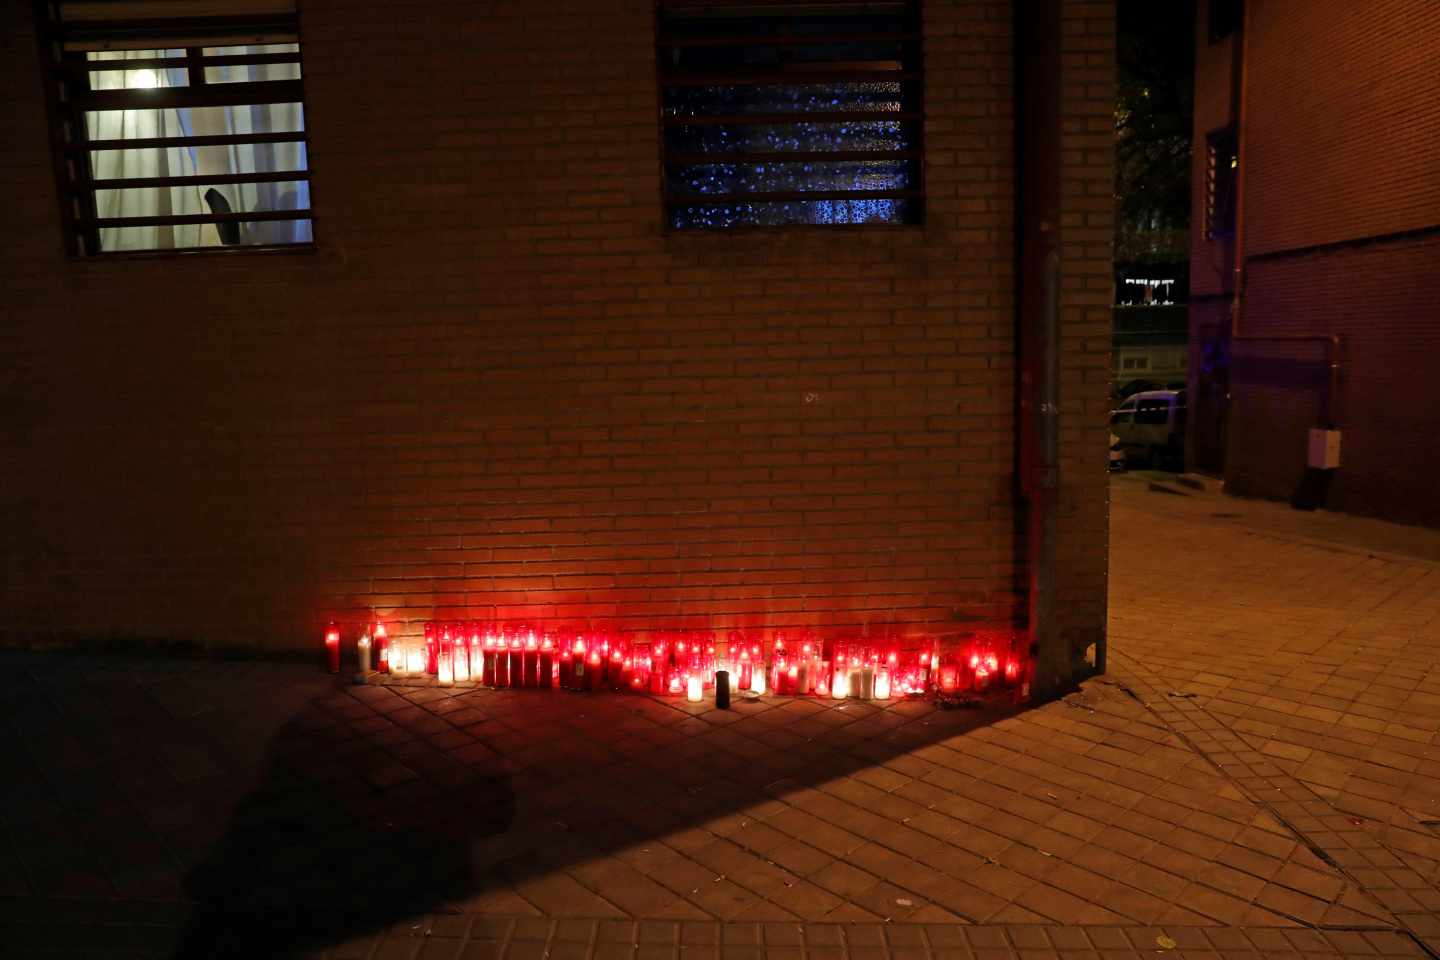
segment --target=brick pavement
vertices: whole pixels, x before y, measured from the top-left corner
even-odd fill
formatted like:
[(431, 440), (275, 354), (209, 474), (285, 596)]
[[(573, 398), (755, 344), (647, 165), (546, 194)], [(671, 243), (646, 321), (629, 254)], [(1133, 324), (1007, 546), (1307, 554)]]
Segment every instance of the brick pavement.
[(0, 714), (15, 776), (0, 782), (0, 954), (41, 956), (320, 955), (335, 957), (696, 958), (807, 960), (958, 960), (963, 957), (1129, 957), (1157, 951), (1199, 956), (1416, 955), (1435, 918), (1435, 840), (1422, 823), (1431, 796), (1430, 745), (1402, 731), (1433, 732), (1427, 644), (1435, 643), (1434, 563), (1405, 556), (1377, 561), (1342, 546), (1297, 541), (1263, 506), (1151, 494), (1136, 476), (1115, 480), (1111, 675), (1063, 702), (1017, 713), (1002, 706), (948, 712), (913, 703), (828, 705), (768, 698), (726, 711), (646, 698), (345, 685), (300, 666), (9, 654)]

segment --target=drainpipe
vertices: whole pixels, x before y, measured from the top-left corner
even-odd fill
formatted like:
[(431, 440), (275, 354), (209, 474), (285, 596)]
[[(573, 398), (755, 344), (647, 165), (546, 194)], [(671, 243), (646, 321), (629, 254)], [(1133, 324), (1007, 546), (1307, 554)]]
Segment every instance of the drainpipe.
[(1076, 686), (1074, 655), (1067, 649), (1056, 618), (1056, 551), (1059, 480), (1059, 335), (1061, 174), (1061, 0), (1017, 0), (1015, 7), (1016, 90), (1017, 260), (1018, 405), (1017, 470), (1027, 563), (1027, 627), (1034, 667), (1031, 697), (1037, 704), (1061, 696)]
[(1254, 2), (1247, 2), (1242, 5), (1241, 21), (1233, 38), (1231, 114), (1236, 144), (1236, 174), (1234, 182), (1233, 271), (1232, 279), (1231, 334), (1232, 340), (1240, 337), (1243, 299), (1245, 290), (1246, 274), (1244, 251), (1244, 206), (1247, 165), (1245, 156), (1247, 136), (1246, 127), (1246, 91), (1248, 80), (1248, 40)]

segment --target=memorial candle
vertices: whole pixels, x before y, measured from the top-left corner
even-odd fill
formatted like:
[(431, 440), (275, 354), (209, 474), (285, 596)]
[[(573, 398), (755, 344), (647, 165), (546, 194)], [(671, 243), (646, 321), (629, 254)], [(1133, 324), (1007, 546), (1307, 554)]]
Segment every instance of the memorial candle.
[(611, 648), (609, 662), (607, 668), (607, 686), (611, 691), (622, 692), (628, 689), (629, 683), (629, 669), (618, 642)]
[(547, 635), (541, 640), (539, 654), (539, 686), (543, 689), (551, 689), (554, 685), (554, 642), (552, 637)]
[(600, 649), (592, 649), (586, 661), (585, 678), (585, 691), (590, 692), (595, 692), (602, 689), (605, 665), (605, 661)]
[(692, 673), (687, 677), (686, 684), (686, 697), (688, 702), (697, 703), (702, 702), (702, 679), (700, 675)]
[(649, 690), (652, 694), (660, 695), (665, 692), (668, 674), (667, 667), (667, 654), (664, 642), (658, 642), (652, 648), (650, 659)]
[(390, 644), (386, 629), (383, 623), (376, 623), (374, 637), (376, 648), (378, 671), (383, 674), (388, 674), (390, 670)]
[(423, 644), (413, 643), (407, 646), (407, 675), (427, 675), (428, 658), (427, 651)]
[(498, 686), (497, 673), (498, 640), (492, 630), (487, 629), (484, 635), (482, 661), (482, 681), (493, 687)]
[(524, 654), (525, 640), (523, 627), (510, 634), (507, 659), (508, 665), (508, 685), (512, 688), (518, 688), (524, 685)]
[(582, 691), (586, 688), (586, 644), (583, 638), (577, 638), (573, 644), (572, 653), (572, 667), (571, 690)]
[(324, 642), (326, 650), (328, 673), (339, 673), (340, 643), (340, 632), (336, 623), (332, 620), (328, 625), (324, 634)]
[(888, 668), (883, 667), (876, 672), (874, 680), (874, 699), (883, 701), (890, 699), (891, 691), (891, 674)]
[(453, 686), (454, 682), (454, 644), (450, 626), (442, 628), (438, 649), (436, 674), (439, 685), (443, 687)]
[(361, 674), (369, 673), (371, 667), (371, 657), (372, 639), (368, 628), (360, 637), (357, 643), (358, 669)]
[(738, 674), (738, 683), (737, 688), (742, 691), (750, 689), (752, 685), (752, 675), (753, 667), (749, 651), (742, 648), (739, 653)]
[(471, 679), (469, 647), (469, 631), (465, 623), (457, 624), (454, 639), (454, 652), (453, 675), (456, 683), (468, 683)]
[(531, 689), (539, 688), (539, 639), (533, 630), (526, 633), (524, 642), (522, 686)]
[(799, 691), (799, 665), (791, 665), (782, 677), (784, 684), (784, 689), (780, 692), (790, 695), (796, 695)]
[(392, 676), (405, 676), (407, 667), (407, 650), (404, 641), (398, 638), (388, 644), (389, 652), (389, 671)]
[(680, 675), (677, 671), (670, 675), (668, 686), (668, 693), (671, 695), (681, 695), (684, 691)]
[(436, 673), (438, 669), (438, 640), (434, 623), (427, 622), (424, 627), (425, 672), (432, 674)]

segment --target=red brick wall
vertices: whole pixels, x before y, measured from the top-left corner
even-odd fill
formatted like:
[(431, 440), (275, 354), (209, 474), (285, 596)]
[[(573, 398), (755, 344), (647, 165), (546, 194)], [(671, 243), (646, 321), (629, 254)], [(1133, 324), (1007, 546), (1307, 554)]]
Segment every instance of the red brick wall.
[(1252, 0), (1248, 63), (1245, 207), (1247, 256), (1440, 225), (1440, 78), (1434, 60), (1440, 45), (1440, 12), (1432, 0), (1306, 0), (1302, 9), (1284, 0)]
[[(276, 649), (312, 645), (323, 620), (469, 618), (608, 620), (635, 627), (683, 625), (960, 628), (1015, 616), (1010, 4), (931, 0), (926, 4), (928, 221), (924, 228), (666, 236), (660, 228), (651, 7), (645, 2), (410, 4), (308, 0), (302, 22), (319, 253), (90, 263), (62, 258), (29, 4), (4, 4), (0, 88), (8, 124), (0, 155), (10, 228), (0, 233), (1, 391), (8, 412), (0, 512), (6, 531), (0, 633), (8, 640), (111, 634)], [(1110, 5), (1073, 2), (1069, 8), (1067, 221), (1064, 577), (1069, 634), (1081, 643), (1101, 636), (1104, 607), (1103, 391), (1108, 373)]]
[[(1432, 492), (1440, 460), (1440, 415), (1428, 394), (1440, 371), (1440, 298), (1433, 279), (1440, 275), (1440, 132), (1440, 76), (1433, 69), (1431, 52), (1440, 45), (1440, 21), (1426, 0), (1380, 0), (1362, 5), (1326, 0), (1297, 6), (1273, 0), (1251, 0), (1247, 52), (1246, 126), (1243, 148), (1243, 238), (1248, 269), (1239, 342), (1234, 346), (1225, 474), (1228, 490), (1279, 499), (1292, 496), (1305, 480), (1307, 431), (1321, 422), (1328, 383), (1327, 355), (1321, 343), (1245, 343), (1245, 338), (1341, 335), (1346, 343), (1336, 415), (1343, 432), (1341, 468), (1330, 477), (1322, 502), (1330, 508), (1440, 525), (1440, 506)], [(1229, 90), (1229, 73), (1213, 63), (1197, 72), (1197, 103), (1215, 100), (1214, 89)], [(1305, 254), (1297, 250), (1427, 229), (1431, 234)], [(1192, 276), (1203, 278), (1207, 251), (1202, 244), (1192, 256)], [(1204, 214), (1198, 183), (1195, 221)], [(1204, 37), (1197, 43), (1206, 64)]]

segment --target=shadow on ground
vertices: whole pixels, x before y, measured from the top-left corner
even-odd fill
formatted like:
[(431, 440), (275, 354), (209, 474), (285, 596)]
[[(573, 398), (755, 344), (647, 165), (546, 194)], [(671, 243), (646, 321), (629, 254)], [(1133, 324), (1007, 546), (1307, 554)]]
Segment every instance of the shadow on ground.
[[(797, 789), (830, 780), (998, 719), (999, 710), (944, 710), (918, 702), (836, 704), (791, 698), (738, 701), (732, 711), (626, 695), (369, 686), (342, 688), (308, 702), (272, 739), (257, 787), (239, 804), (222, 838), (184, 879), (185, 896), (195, 904), (175, 955), (186, 957), (291, 955), (371, 933), (418, 914), (503, 909), (507, 902), (553, 914), (731, 918), (750, 897), (697, 863), (656, 860), (654, 874), (613, 857), (621, 850), (742, 812)], [(749, 890), (772, 882), (779, 892), (800, 897), (808, 885), (772, 861), (753, 861), (765, 873), (746, 877)], [(592, 863), (583, 885), (563, 870)], [(825, 847), (824, 825), (817, 822), (812, 844)], [(857, 832), (875, 824), (836, 824)]]

